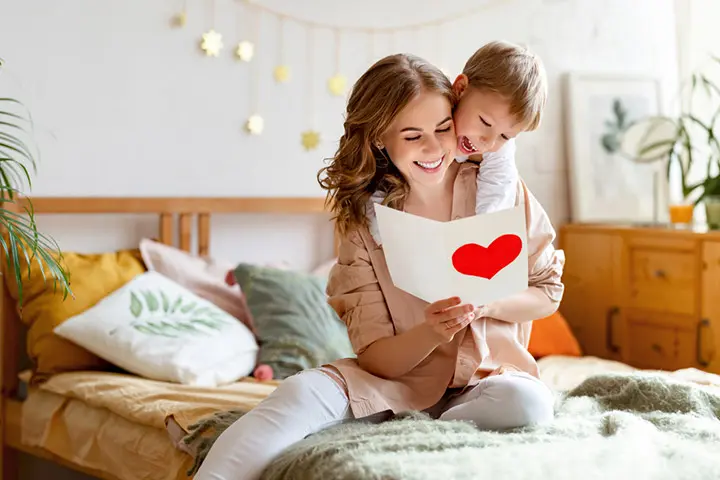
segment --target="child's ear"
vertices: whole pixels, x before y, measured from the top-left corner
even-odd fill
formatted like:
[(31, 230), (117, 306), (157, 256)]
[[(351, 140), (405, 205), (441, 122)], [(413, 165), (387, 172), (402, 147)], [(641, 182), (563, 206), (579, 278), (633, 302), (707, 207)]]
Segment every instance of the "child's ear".
[(464, 94), (468, 86), (469, 82), (467, 75), (463, 74), (458, 75), (453, 84), (453, 89), (458, 99)]

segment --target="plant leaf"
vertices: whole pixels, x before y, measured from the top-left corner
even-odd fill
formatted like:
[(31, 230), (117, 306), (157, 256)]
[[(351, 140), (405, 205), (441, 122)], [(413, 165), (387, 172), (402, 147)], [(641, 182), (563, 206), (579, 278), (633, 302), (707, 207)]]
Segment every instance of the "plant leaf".
[(186, 314), (192, 310), (196, 305), (196, 302), (192, 302), (192, 303), (186, 305), (180, 309), (180, 312)]
[(179, 295), (173, 304), (171, 308), (170, 313), (174, 313), (180, 306), (182, 303), (182, 297), (183, 296)]
[(134, 317), (138, 318), (142, 312), (143, 308), (142, 302), (140, 301), (135, 292), (131, 292), (131, 300), (130, 311)]
[(160, 291), (160, 295), (162, 300), (162, 308), (164, 313), (169, 313), (170, 305), (169, 300), (167, 296), (164, 291)]
[(142, 293), (149, 311), (153, 313), (157, 311), (159, 307), (159, 303), (157, 299), (152, 292), (148, 291), (143, 291)]

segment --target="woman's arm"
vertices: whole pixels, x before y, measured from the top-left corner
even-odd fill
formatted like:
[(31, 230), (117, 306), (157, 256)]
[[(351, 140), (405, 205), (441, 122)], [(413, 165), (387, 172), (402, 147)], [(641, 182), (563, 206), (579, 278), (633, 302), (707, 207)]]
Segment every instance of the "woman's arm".
[(520, 323), (547, 317), (556, 311), (561, 301), (564, 290), (564, 286), (561, 279), (565, 260), (563, 251), (554, 249), (555, 232), (545, 211), (526, 186), (521, 182), (521, 193), (525, 198), (526, 221), (527, 227), (529, 271), (528, 286), (526, 290), (491, 303), (480, 309), (478, 316), (485, 316), (509, 322)]
[(459, 298), (455, 297), (435, 302), (427, 306), (424, 312), (424, 322), (399, 335), (383, 338), (370, 345), (358, 358), (360, 365), (366, 370), (378, 376), (386, 378), (395, 378), (405, 374), (414, 368), (426, 358), (439, 345), (452, 341), (455, 335), (471, 323), (474, 318), (473, 307), (467, 304), (462, 304)]
[(394, 378), (404, 375), (418, 365), (440, 344), (452, 340), (454, 335), (472, 321), (472, 317), (460, 318), (464, 314), (469, 314), (473, 308), (468, 305), (459, 305), (459, 299), (451, 299), (434, 303), (428, 307), (427, 321), (401, 334), (396, 334), (384, 297), (376, 278), (367, 250), (358, 234), (353, 232), (341, 243), (338, 260), (331, 272), (327, 290), (329, 302), (348, 327), (348, 333), (360, 366), (370, 373), (383, 378)]
[(428, 325), (423, 323), (401, 334), (382, 338), (369, 345), (358, 357), (358, 362), (363, 369), (379, 377), (391, 379), (402, 376), (410, 371), (423, 361), (441, 342)]

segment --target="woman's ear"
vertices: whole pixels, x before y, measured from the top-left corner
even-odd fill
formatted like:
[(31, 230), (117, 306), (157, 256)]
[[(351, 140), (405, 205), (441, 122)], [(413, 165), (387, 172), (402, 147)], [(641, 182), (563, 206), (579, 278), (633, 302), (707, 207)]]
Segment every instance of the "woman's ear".
[(458, 75), (453, 84), (453, 88), (454, 92), (459, 100), (465, 92), (468, 86), (469, 82), (467, 75), (463, 74)]

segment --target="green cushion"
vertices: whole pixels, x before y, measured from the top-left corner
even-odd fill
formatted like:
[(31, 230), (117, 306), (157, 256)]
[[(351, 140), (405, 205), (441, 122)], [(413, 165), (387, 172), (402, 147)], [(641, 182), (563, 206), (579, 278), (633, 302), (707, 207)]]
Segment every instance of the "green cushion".
[(233, 272), (246, 298), (249, 310), (253, 316), (261, 346), (258, 363), (271, 365), (275, 379), (283, 379), (305, 369), (314, 368), (341, 358), (355, 357), (345, 325), (327, 302), (325, 278), (296, 271), (240, 263)]

